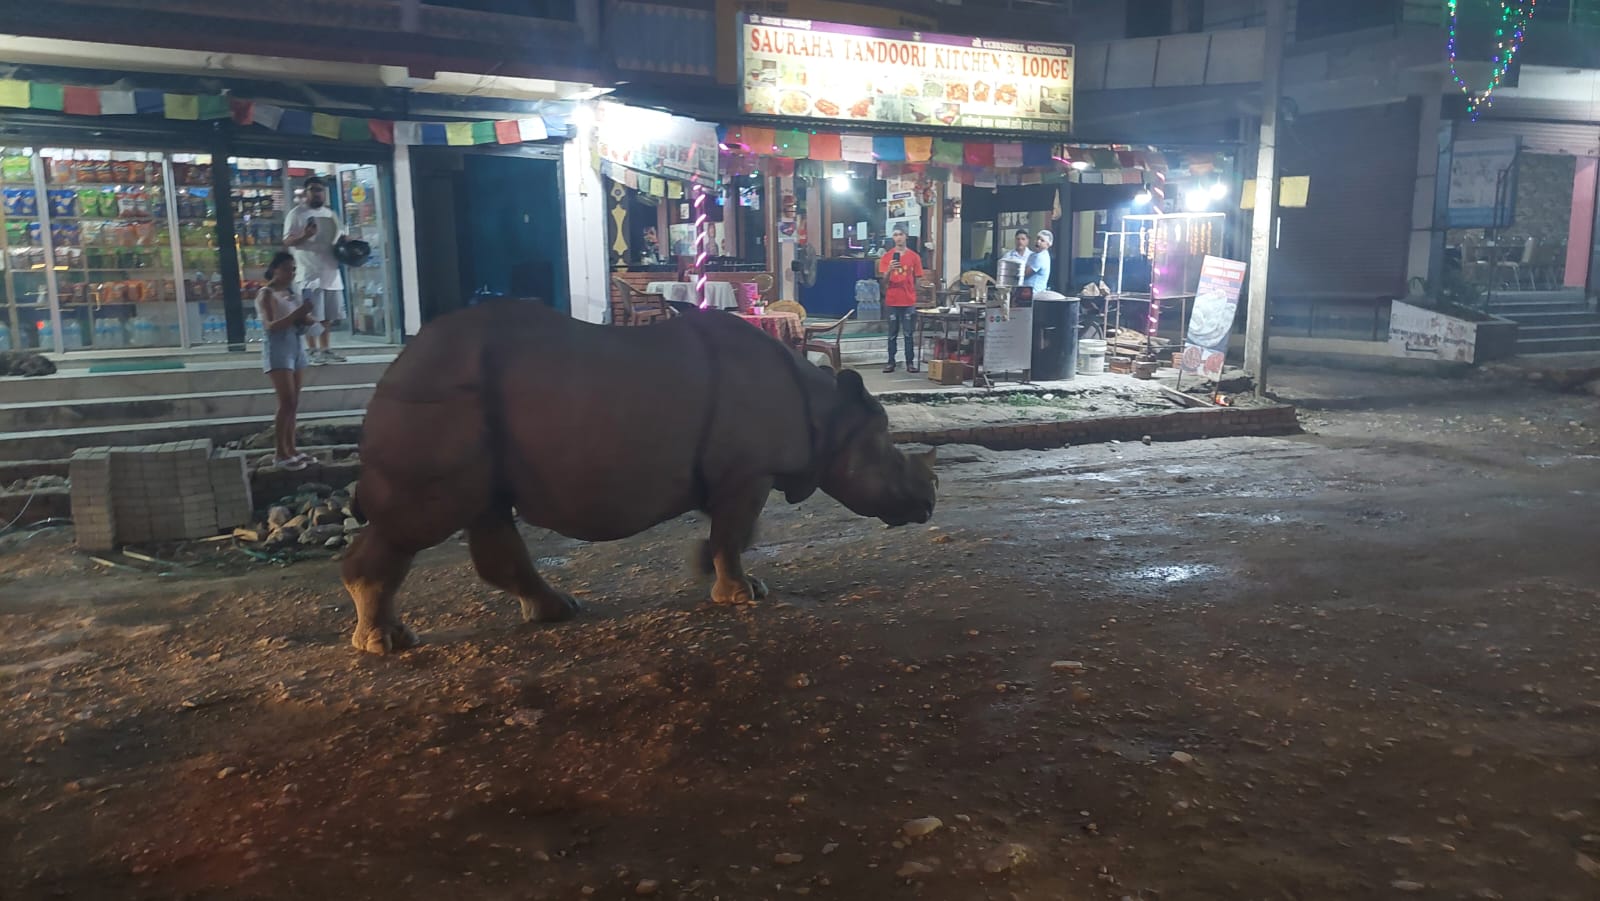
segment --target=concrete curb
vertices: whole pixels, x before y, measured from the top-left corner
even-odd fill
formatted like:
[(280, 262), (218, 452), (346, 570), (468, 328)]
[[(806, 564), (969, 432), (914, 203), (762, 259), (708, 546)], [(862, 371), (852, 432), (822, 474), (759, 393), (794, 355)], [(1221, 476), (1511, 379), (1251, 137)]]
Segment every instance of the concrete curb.
[(971, 444), (997, 450), (1040, 450), (1111, 441), (1137, 441), (1148, 435), (1153, 441), (1176, 441), (1228, 437), (1265, 437), (1297, 434), (1302, 431), (1295, 408), (1286, 404), (1266, 407), (1238, 408), (1223, 407), (1192, 409), (1142, 416), (1108, 417), (1040, 423), (999, 424), (967, 428), (903, 431), (890, 435), (897, 443), (930, 445)]

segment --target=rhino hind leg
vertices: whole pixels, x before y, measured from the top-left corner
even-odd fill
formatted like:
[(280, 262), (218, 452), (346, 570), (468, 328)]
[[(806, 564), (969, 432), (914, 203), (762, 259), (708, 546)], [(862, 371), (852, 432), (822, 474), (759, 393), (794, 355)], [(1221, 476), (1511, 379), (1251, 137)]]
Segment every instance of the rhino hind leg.
[(552, 588), (538, 573), (512, 518), (508, 512), (489, 516), (467, 529), (470, 554), (478, 574), (488, 583), (516, 596), (520, 602), (524, 622), (554, 622), (568, 620), (582, 609), (576, 598)]
[(416, 634), (399, 619), (395, 598), (414, 556), (393, 546), (374, 528), (370, 527), (358, 536), (343, 563), (343, 581), (355, 604), (358, 621), (352, 640), (353, 646), (361, 651), (383, 654), (409, 649), (419, 643)]
[(752, 542), (757, 521), (772, 488), (771, 480), (763, 479), (740, 487), (718, 498), (711, 506), (710, 512), (712, 521), (710, 539), (706, 544), (716, 576), (711, 592), (712, 602), (720, 604), (751, 604), (767, 595), (767, 588), (760, 580), (750, 577), (743, 569), (742, 555)]

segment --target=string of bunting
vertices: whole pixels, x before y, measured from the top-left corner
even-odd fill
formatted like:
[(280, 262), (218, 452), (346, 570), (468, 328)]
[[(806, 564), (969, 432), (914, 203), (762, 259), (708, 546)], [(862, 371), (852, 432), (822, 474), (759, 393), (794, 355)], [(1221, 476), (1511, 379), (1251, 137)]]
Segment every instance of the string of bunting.
[(1112, 184), (1139, 184), (1145, 171), (1166, 170), (1175, 162), (1192, 169), (1209, 171), (1218, 165), (1212, 155), (1194, 155), (1194, 159), (1174, 161), (1161, 151), (1124, 146), (1094, 147), (1027, 142), (979, 142), (915, 136), (855, 135), (769, 128), (758, 126), (730, 126), (719, 129), (720, 142), (729, 155), (733, 174), (802, 175), (828, 176), (846, 171), (852, 165), (876, 165), (880, 176), (933, 169), (950, 171), (961, 183), (985, 188), (1002, 185), (1054, 183), (1067, 180)]
[(222, 95), (185, 94), (151, 90), (111, 90), (0, 78), (0, 108), (41, 110), (81, 116), (158, 115), (176, 121), (201, 121), (231, 119), (240, 126), (257, 126), (288, 134), (312, 136), (341, 141), (374, 141), (385, 144), (456, 146), (520, 143), (547, 140), (551, 129), (542, 115), (496, 120), (449, 122), (418, 122), (344, 116), (285, 107)]

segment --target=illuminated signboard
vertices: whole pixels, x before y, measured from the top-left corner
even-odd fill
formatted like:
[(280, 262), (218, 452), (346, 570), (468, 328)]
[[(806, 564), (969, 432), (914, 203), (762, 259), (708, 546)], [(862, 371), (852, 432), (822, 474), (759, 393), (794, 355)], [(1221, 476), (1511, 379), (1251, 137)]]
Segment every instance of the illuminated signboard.
[(895, 31), (806, 20), (749, 15), (741, 23), (741, 101), (744, 112), (755, 115), (868, 124), (899, 124), (921, 129), (955, 128), (1055, 133), (1071, 132), (1074, 52), (1071, 45), (965, 38), (938, 34)]

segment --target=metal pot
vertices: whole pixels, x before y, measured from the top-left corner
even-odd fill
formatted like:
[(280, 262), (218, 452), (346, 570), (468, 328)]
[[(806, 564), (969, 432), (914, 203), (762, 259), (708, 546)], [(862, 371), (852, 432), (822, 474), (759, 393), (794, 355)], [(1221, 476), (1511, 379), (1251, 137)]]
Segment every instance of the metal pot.
[(996, 283), (1003, 287), (1014, 287), (1020, 285), (1022, 280), (1023, 265), (1020, 261), (1003, 259), (998, 262)]

